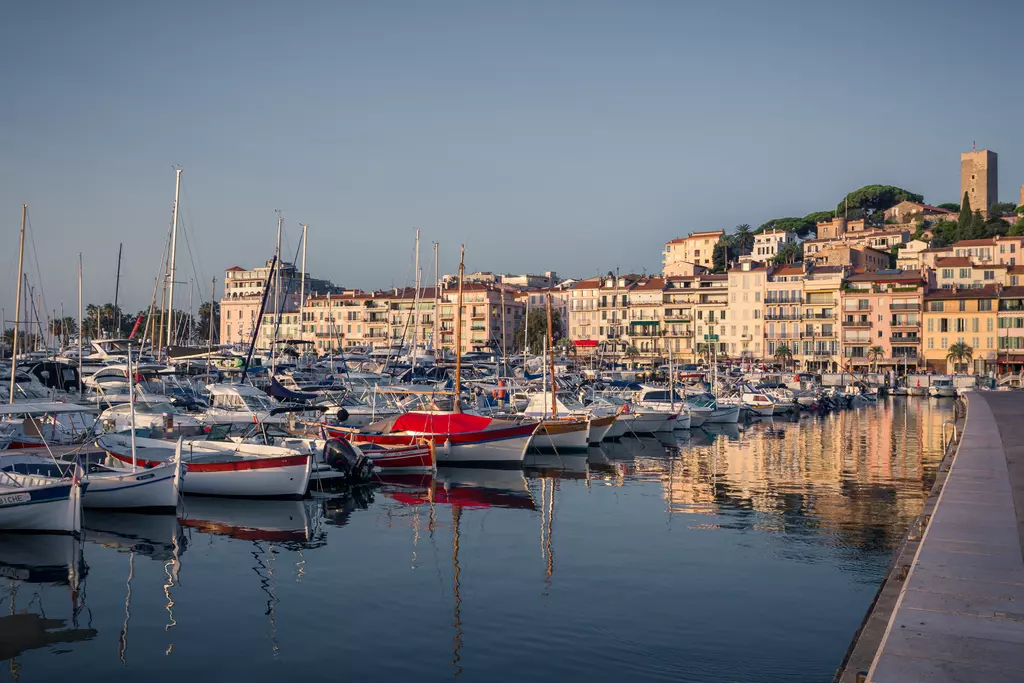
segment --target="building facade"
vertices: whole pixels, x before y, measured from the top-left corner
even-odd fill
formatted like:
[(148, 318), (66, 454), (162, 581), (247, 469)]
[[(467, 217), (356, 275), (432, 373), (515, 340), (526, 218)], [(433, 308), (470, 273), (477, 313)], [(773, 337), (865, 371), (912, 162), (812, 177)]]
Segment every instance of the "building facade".
[(942, 373), (956, 371), (953, 360), (948, 358), (950, 345), (959, 342), (965, 343), (972, 348), (972, 358), (961, 370), (980, 375), (996, 371), (997, 349), (997, 325), (998, 291), (995, 284), (979, 288), (965, 289), (940, 289), (924, 294), (923, 329), (923, 354), (927, 368), (932, 371)]
[(715, 246), (721, 241), (725, 234), (724, 230), (693, 232), (688, 237), (673, 239), (667, 243), (663, 252), (663, 276), (668, 277), (694, 275), (690, 266), (695, 265), (709, 269), (713, 268), (713, 257)]
[(852, 371), (861, 371), (879, 369), (915, 369), (921, 356), (921, 309), (926, 283), (919, 271), (882, 271), (849, 275), (841, 295), (841, 315), (843, 368)]

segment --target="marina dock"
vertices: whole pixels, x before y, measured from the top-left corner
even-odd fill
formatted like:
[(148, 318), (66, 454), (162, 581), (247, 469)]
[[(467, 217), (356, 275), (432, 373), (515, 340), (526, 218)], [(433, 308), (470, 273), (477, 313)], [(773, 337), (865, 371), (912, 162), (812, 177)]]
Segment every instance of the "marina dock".
[(1024, 559), (1022, 555), (1024, 508), (1024, 394), (1013, 392), (968, 392), (967, 423), (943, 483), (940, 473), (937, 498), (929, 520), (927, 507), (919, 543), (911, 533), (910, 542), (917, 546), (903, 579), (902, 557), (894, 563), (895, 580), (903, 583), (889, 611), (883, 590), (865, 624), (864, 634), (872, 628), (880, 610), (888, 611), (890, 615), (866, 676), (848, 669), (842, 680), (866, 680), (872, 683), (923, 681), (927, 682), (1024, 681)]

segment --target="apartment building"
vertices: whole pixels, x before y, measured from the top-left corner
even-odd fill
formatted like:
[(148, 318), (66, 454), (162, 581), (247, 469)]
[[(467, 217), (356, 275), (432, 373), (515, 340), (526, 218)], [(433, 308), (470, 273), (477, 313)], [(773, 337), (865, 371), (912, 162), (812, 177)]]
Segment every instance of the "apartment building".
[(766, 273), (764, 300), (764, 345), (766, 358), (773, 358), (780, 347), (786, 347), (795, 358), (798, 353), (801, 336), (801, 328), (803, 295), (804, 263), (775, 267)]
[(934, 279), (936, 288), (941, 289), (964, 289), (981, 287), (998, 283), (1006, 285), (1008, 266), (995, 263), (991, 263), (987, 265), (979, 265), (967, 257), (947, 257), (935, 259)]
[(730, 318), (721, 340), (728, 345), (730, 356), (745, 359), (763, 359), (765, 355), (763, 330), (765, 303), (764, 298), (767, 270), (765, 266), (746, 262), (728, 271), (729, 310)]
[(999, 287), (993, 284), (978, 288), (964, 289), (938, 289), (924, 295), (922, 355), (929, 370), (942, 373), (955, 371), (953, 361), (947, 358), (950, 346), (957, 342), (964, 342), (972, 348), (972, 361), (959, 369), (974, 374), (985, 374), (996, 371), (997, 345), (997, 318)]
[(838, 311), (840, 304), (840, 293), (847, 270), (842, 266), (817, 266), (809, 263), (803, 279), (803, 303), (801, 307), (801, 339), (799, 349), (795, 356), (803, 369), (814, 372), (833, 372), (838, 370), (841, 359), (840, 352)]
[[(267, 261), (264, 265), (250, 270), (235, 265), (225, 271), (223, 296), (220, 302), (220, 341), (224, 344), (249, 344), (252, 340), (265, 290), (270, 282), (264, 314), (272, 314), (267, 320), (277, 324), (279, 312), (282, 329), (278, 331), (277, 338), (296, 338), (300, 331), (298, 317), (302, 289), (308, 295), (315, 293), (341, 293), (343, 289), (334, 285), (329, 281), (306, 275), (304, 285), (301, 272), (292, 263), (281, 263), (280, 272), (271, 277), (271, 261)], [(261, 333), (261, 340), (266, 337)]]
[(705, 274), (694, 278), (695, 294), (695, 350), (699, 355), (702, 349), (712, 351), (720, 358), (730, 358), (730, 349), (724, 338), (727, 334), (726, 323), (732, 319), (729, 309), (729, 286), (727, 274)]
[(663, 252), (663, 276), (668, 277), (694, 275), (693, 266), (700, 266), (709, 269), (713, 268), (713, 255), (715, 246), (721, 241), (725, 234), (724, 229), (715, 231), (693, 232), (687, 237), (673, 239), (667, 243)]
[(664, 329), (664, 300), (665, 280), (661, 276), (637, 281), (630, 291), (628, 303), (628, 335), (631, 346), (639, 352), (639, 361), (644, 364), (652, 363), (655, 358), (660, 358), (666, 350), (662, 341)]
[(927, 284), (920, 271), (896, 271), (862, 272), (848, 276), (845, 289), (841, 293), (841, 319), (843, 368), (853, 371), (892, 368), (899, 370), (917, 367), (920, 357), (922, 300)]
[[(519, 326), (523, 323), (525, 315), (525, 303), (516, 299), (516, 290), (509, 287), (487, 283), (466, 283), (463, 287), (463, 304), (461, 312), (462, 329), (460, 353), (465, 353), (488, 346), (493, 349), (512, 349)], [(441, 291), (439, 321), (440, 349), (455, 350), (455, 330), (458, 295), (458, 285)]]
[(1003, 236), (976, 240), (962, 240), (952, 245), (953, 257), (967, 258), (980, 265), (1000, 264), (1008, 266), (1020, 264), (1024, 264), (1022, 257), (1022, 250), (1024, 250), (1024, 237)]
[(998, 335), (997, 346), (998, 344), (997, 365), (999, 373), (1024, 374), (1024, 286), (1011, 286), (1003, 288), (999, 291), (997, 321)]
[(913, 240), (913, 239), (903, 244), (897, 252), (896, 261), (896, 268), (902, 270), (921, 270), (924, 264), (922, 259), (924, 251), (928, 248), (928, 243), (923, 240)]
[(663, 318), (664, 342), (667, 350), (670, 345), (675, 356), (679, 358), (693, 358), (695, 351), (694, 338), (695, 308), (698, 297), (699, 282), (696, 276), (665, 278), (665, 286), (663, 294), (664, 309)]
[(794, 233), (776, 229), (771, 229), (755, 235), (752, 249), (750, 254), (741, 255), (738, 261), (743, 262), (750, 261), (754, 262), (767, 263), (773, 259), (785, 245), (798, 242)]
[(572, 286), (569, 304), (569, 334), (580, 353), (594, 353), (598, 351), (610, 353), (622, 353), (629, 345), (627, 325), (628, 305), (631, 290), (642, 277), (634, 274), (620, 275), (610, 274), (604, 276), (583, 280)]

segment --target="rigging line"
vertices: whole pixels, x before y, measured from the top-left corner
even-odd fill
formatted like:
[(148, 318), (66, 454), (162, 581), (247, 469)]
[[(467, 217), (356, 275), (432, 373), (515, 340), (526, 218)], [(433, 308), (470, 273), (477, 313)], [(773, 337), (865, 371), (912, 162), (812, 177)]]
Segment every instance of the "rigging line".
[[(34, 230), (32, 227), (30, 212), (26, 208), (26, 218), (28, 226), (28, 230), (31, 242), (33, 257), (35, 263), (38, 280), (39, 293), (42, 297), (42, 305), (44, 311), (49, 310), (46, 300), (45, 290), (43, 286), (42, 277), (42, 272), (39, 266), (38, 257), (38, 253), (34, 239)], [(37, 316), (40, 314), (37, 311)]]
[[(275, 325), (272, 340), (277, 340), (283, 316), (282, 310), (275, 313)], [(287, 298), (291, 291), (295, 281), (294, 277), (289, 279), (285, 288), (283, 306), (287, 306)], [(298, 259), (300, 246), (297, 245), (295, 259)], [(281, 265), (281, 260), (279, 257), (276, 268), (280, 269)], [(300, 303), (300, 315), (301, 313), (301, 301)], [(270, 352), (273, 354), (273, 347)], [(211, 312), (211, 321), (212, 319), (212, 310)], [(294, 266), (294, 259), (292, 265)]]
[[(199, 232), (196, 231), (195, 239), (197, 243), (197, 247), (196, 251), (199, 255), (199, 261), (200, 267), (197, 273), (194, 260), (192, 262), (193, 270), (193, 274), (200, 281), (208, 281), (202, 268), (202, 261), (201, 257), (202, 251), (200, 236)], [(182, 199), (179, 203), (179, 216), (181, 213), (181, 204), (184, 203), (186, 212), (188, 216), (189, 224), (195, 228), (195, 222), (191, 212), (190, 206), (187, 200), (187, 195), (182, 191)], [(185, 221), (185, 217), (181, 215), (182, 226), (184, 227)], [(192, 260), (192, 255), (190, 249), (190, 260)], [(188, 238), (186, 232), (186, 241), (188, 244)]]

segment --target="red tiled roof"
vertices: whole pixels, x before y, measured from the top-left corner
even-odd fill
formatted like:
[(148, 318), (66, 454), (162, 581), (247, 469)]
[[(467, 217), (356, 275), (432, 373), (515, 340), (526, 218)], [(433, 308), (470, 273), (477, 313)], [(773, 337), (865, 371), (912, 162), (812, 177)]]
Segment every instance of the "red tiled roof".
[(999, 294), (1001, 298), (1024, 298), (1024, 286), (1012, 286), (1008, 287), (1003, 287)]
[(944, 258), (936, 258), (936, 267), (973, 267), (973, 263), (969, 258), (963, 257), (948, 257)]
[(997, 290), (995, 285), (987, 285), (980, 288), (958, 289), (941, 289), (925, 294), (924, 299), (929, 300), (982, 299), (991, 298), (995, 298)]
[(665, 280), (660, 277), (654, 277), (646, 281), (639, 281), (632, 289), (632, 291), (656, 291), (664, 289), (665, 285)]
[(233, 266), (229, 268), (228, 268), (226, 272), (246, 271), (245, 270), (245, 269), (239, 266)]
[(963, 240), (956, 242), (953, 246), (954, 248), (959, 247), (984, 246), (991, 246), (995, 244), (995, 238), (985, 238), (987, 239)]
[(869, 271), (849, 276), (847, 280), (853, 282), (892, 282), (923, 281), (919, 270), (907, 270), (903, 271)]

